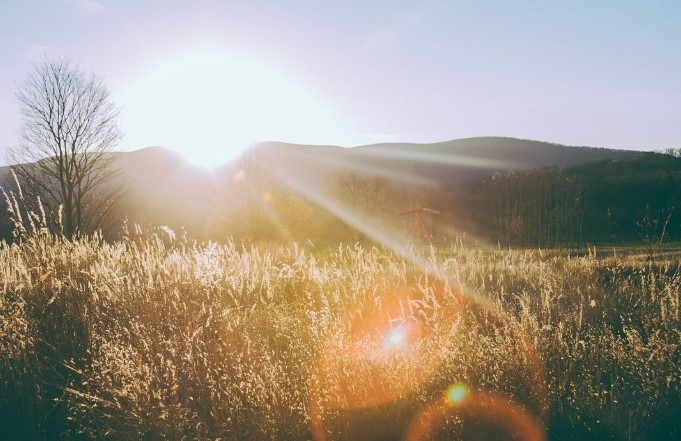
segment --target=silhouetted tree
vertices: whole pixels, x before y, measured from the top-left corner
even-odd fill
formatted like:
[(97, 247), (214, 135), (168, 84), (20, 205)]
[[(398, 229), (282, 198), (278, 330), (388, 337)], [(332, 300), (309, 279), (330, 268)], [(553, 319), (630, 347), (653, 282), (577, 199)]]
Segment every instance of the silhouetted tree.
[(53, 226), (58, 225), (67, 237), (71, 237), (77, 232), (88, 233), (102, 227), (121, 195), (121, 184), (112, 165), (115, 157), (111, 152), (123, 138), (118, 123), (119, 111), (112, 101), (109, 93), (102, 80), (95, 75), (82, 72), (73, 62), (67, 59), (47, 59), (41, 64), (37, 64), (19, 88), (16, 94), (23, 119), (18, 145), (10, 150), (9, 157), (26, 193), (34, 199), (38, 197), (46, 204)]

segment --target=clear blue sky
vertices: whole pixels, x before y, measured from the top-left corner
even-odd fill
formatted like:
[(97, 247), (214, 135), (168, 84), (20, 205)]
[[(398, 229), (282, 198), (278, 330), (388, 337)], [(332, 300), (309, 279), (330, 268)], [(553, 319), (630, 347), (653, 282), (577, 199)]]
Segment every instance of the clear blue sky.
[[(256, 141), (260, 126), (264, 140), (279, 136), (284, 141), (355, 145), (387, 141), (429, 142), (474, 136), (511, 136), (577, 145), (645, 149), (681, 147), (681, 1), (445, 1), (355, 1), (307, 0), (303, 1), (133, 0), (2, 0), (0, 10), (0, 154), (16, 142), (20, 118), (14, 92), (33, 64), (48, 55), (65, 55), (78, 62), (83, 69), (103, 76), (114, 100), (122, 107), (121, 124), (128, 135), (121, 149), (131, 150), (151, 144), (169, 144), (182, 152), (197, 149), (188, 133), (196, 133), (206, 121), (220, 130), (206, 130), (200, 144), (222, 133), (243, 132), (231, 142)], [(254, 116), (256, 109), (239, 113), (248, 97), (263, 91), (273, 102), (260, 96), (257, 106), (264, 115), (246, 132), (240, 114)], [(202, 114), (195, 107), (205, 107), (213, 114), (222, 112), (218, 102), (202, 101), (195, 96), (220, 88), (221, 79), (233, 85), (216, 94), (228, 107), (223, 118)], [(187, 67), (193, 63), (214, 73), (206, 78)], [(179, 122), (193, 119), (184, 133), (176, 132)], [(194, 54), (209, 51), (210, 57), (197, 62)], [(289, 129), (275, 125), (278, 114)], [(142, 121), (150, 114), (158, 115), (157, 121)], [(155, 83), (159, 89), (145, 96)]]

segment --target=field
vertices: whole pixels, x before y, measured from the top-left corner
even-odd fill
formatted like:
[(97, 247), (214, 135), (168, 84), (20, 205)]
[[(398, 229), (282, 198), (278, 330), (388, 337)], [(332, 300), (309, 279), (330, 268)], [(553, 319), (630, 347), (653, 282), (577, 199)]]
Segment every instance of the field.
[(233, 244), (197, 243), (160, 229), (110, 244), (95, 236), (69, 242), (44, 233), (33, 234), (18, 245), (0, 247), (0, 439), (218, 439), (227, 440), (438, 439), (538, 439), (563, 440), (669, 440), (681, 438), (681, 327), (679, 305), (681, 278), (679, 254), (617, 253), (576, 256), (539, 250), (479, 249), (460, 245), (405, 249), (401, 253), (358, 245), (320, 249), (297, 246), (261, 248)]

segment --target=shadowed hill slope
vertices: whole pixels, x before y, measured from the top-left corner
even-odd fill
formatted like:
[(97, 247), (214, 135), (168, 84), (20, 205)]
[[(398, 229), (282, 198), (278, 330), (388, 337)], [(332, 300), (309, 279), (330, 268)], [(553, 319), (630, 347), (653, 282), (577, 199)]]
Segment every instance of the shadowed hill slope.
[[(191, 165), (175, 152), (161, 147), (150, 147), (135, 151), (118, 153), (115, 163), (127, 191), (117, 215), (128, 218), (133, 223), (167, 225), (174, 229), (184, 226), (190, 233), (202, 236), (214, 208), (216, 194), (235, 183), (234, 176), (249, 162), (266, 175), (278, 177), (282, 187), (332, 189), (339, 179), (353, 172), (362, 177), (383, 177), (395, 188), (413, 190), (423, 186), (438, 187), (481, 181), (497, 171), (524, 171), (550, 166), (564, 167), (596, 161), (633, 159), (641, 152), (584, 147), (571, 147), (550, 143), (498, 137), (481, 137), (426, 144), (397, 143), (368, 145), (353, 148), (302, 145), (273, 142), (256, 144), (239, 159), (210, 171)], [(7, 181), (9, 167), (0, 167), (0, 185), (11, 188), (12, 184)], [(6, 237), (7, 225), (2, 233)]]
[(428, 144), (393, 143), (369, 145), (346, 149), (329, 146), (307, 146), (273, 142), (256, 145), (254, 150), (259, 152), (263, 161), (274, 165), (286, 173), (305, 177), (313, 185), (318, 185), (335, 174), (353, 171), (361, 175), (385, 177), (404, 186), (454, 184), (483, 179), (496, 171), (519, 170), (528, 170), (549, 166), (562, 167), (594, 161), (632, 158), (641, 152), (587, 147), (572, 147), (543, 142), (497, 137), (479, 137)]

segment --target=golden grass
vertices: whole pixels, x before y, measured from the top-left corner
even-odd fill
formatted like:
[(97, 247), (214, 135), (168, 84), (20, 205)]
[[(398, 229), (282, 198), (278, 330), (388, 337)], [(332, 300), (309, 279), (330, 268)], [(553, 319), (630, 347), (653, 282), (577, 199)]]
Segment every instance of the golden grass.
[[(480, 396), (498, 396), (529, 413), (545, 427), (550, 439), (678, 439), (681, 408), (681, 329), (678, 310), (681, 275), (678, 258), (655, 264), (632, 257), (569, 257), (529, 251), (467, 249), (460, 246), (433, 251), (427, 259), (440, 277), (419, 270), (390, 252), (348, 245), (317, 252), (297, 247), (262, 250), (230, 244), (198, 244), (160, 231), (109, 244), (97, 236), (67, 241), (44, 233), (27, 236), (20, 245), (0, 245), (0, 439), (221, 439), (225, 440), (370, 439), (398, 439), (453, 384), (464, 384)], [(462, 411), (447, 417), (448, 433), (463, 436)], [(402, 340), (403, 334), (381, 334), (393, 325), (416, 328), (414, 340)]]

